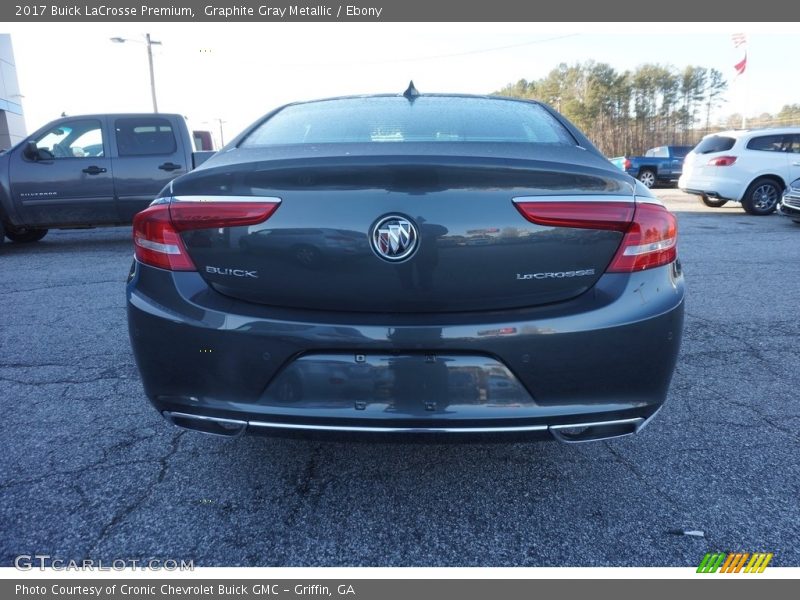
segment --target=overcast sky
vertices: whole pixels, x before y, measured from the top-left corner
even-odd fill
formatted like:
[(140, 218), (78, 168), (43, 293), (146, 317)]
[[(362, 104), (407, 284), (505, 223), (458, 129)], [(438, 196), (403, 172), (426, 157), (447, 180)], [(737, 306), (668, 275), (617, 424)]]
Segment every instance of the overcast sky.
[(194, 127), (219, 131), (214, 119), (223, 119), (226, 140), (267, 111), (289, 101), (347, 94), (402, 92), (411, 78), (421, 92), (489, 93), (513, 81), (540, 78), (561, 62), (604, 61), (621, 71), (649, 61), (681, 68), (690, 64), (719, 69), (732, 84), (740, 52), (732, 47), (731, 33), (744, 32), (748, 35), (748, 68), (746, 78), (732, 85), (720, 115), (740, 111), (742, 102), (736, 88), (747, 88), (747, 113), (776, 112), (786, 103), (800, 103), (800, 84), (793, 64), (798, 54), (800, 24), (571, 24), (529, 23), (507, 24), (454, 23), (448, 24), (368, 23), (145, 23), (39, 23), (5, 24), (12, 37), (27, 127), (30, 132), (63, 113), (151, 111), (152, 107), (145, 44), (137, 43), (114, 44), (109, 38), (117, 36), (143, 41), (145, 31), (164, 44), (154, 47), (157, 97), (160, 111), (186, 114)]

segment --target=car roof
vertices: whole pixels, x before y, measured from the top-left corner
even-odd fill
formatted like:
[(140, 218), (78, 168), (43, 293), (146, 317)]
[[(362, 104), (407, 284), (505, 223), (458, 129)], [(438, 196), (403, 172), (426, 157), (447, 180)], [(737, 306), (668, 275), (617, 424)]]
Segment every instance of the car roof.
[(169, 118), (186, 119), (183, 115), (172, 113), (151, 113), (103, 113), (83, 114), (69, 115), (58, 118), (42, 124), (36, 131), (44, 130), (47, 126), (53, 126), (73, 120), (95, 119), (100, 120), (106, 118)]
[(800, 133), (800, 127), (783, 127), (779, 128), (765, 128), (729, 130), (713, 133), (704, 137), (723, 136), (736, 138), (740, 138), (751, 135), (771, 135), (794, 134)]

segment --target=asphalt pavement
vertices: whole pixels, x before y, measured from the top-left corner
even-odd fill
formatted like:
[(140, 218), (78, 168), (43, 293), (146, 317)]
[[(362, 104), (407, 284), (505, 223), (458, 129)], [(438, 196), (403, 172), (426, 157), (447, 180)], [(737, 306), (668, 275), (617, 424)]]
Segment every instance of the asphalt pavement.
[(681, 255), (688, 287), (685, 338), (666, 406), (640, 436), (572, 446), (557, 443), (454, 445), (356, 444), (245, 437), (230, 441), (179, 430), (163, 421), (145, 398), (128, 342), (123, 288), (132, 252), (128, 228), (52, 232), (40, 243), (0, 247), (0, 449), (0, 565), (10, 565), (20, 554), (47, 554), (62, 559), (193, 559), (195, 566), (694, 566), (710, 551), (774, 552), (773, 565), (800, 566), (800, 399), (797, 355), (800, 348), (800, 226), (778, 216), (750, 217), (735, 205), (713, 210), (674, 190), (656, 190), (679, 217)]

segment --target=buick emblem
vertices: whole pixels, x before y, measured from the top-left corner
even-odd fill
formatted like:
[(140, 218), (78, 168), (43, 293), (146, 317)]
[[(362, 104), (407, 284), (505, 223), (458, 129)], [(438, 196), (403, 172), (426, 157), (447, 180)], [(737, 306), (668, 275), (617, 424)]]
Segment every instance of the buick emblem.
[(417, 250), (419, 238), (416, 228), (412, 222), (403, 216), (391, 215), (381, 219), (374, 225), (371, 238), (373, 248), (379, 257), (389, 261), (396, 262), (401, 261), (411, 256)]

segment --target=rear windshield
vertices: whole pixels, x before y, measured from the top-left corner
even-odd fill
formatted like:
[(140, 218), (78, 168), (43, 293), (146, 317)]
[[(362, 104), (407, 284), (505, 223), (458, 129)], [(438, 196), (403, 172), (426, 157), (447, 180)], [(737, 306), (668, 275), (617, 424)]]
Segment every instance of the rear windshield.
[(503, 142), (577, 145), (575, 141), (566, 129), (542, 107), (536, 104), (502, 99), (422, 96), (411, 102), (403, 97), (372, 97), (329, 100), (287, 106), (256, 128), (242, 143), (243, 148), (291, 144), (440, 142)]
[(735, 143), (735, 138), (723, 136), (712, 136), (704, 139), (696, 146), (694, 150), (696, 154), (703, 154), (726, 151), (731, 149)]
[(671, 148), (672, 157), (681, 159), (685, 158), (688, 153), (692, 148), (689, 146), (677, 146)]

